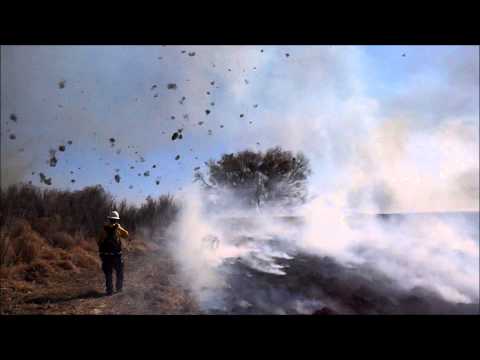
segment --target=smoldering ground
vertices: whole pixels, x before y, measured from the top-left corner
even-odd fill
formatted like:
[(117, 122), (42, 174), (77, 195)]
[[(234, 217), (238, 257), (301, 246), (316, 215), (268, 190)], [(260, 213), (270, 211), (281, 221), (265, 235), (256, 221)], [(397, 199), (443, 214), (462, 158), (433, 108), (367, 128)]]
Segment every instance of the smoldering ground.
[[(478, 213), (432, 214), (391, 214), (383, 217), (348, 213), (321, 206), (313, 201), (304, 209), (297, 209), (296, 216), (287, 216), (272, 209), (262, 211), (237, 208), (228, 213), (209, 210), (203, 205), (207, 202), (200, 189), (191, 188), (186, 191), (179, 220), (170, 230), (169, 236), (173, 239), (170, 250), (179, 264), (184, 281), (191, 289), (203, 310), (212, 313), (240, 313), (309, 314), (324, 307), (339, 313), (389, 314), (408, 313), (478, 313), (478, 234), (471, 230), (478, 222)], [(219, 238), (218, 247), (212, 246), (208, 236)]]

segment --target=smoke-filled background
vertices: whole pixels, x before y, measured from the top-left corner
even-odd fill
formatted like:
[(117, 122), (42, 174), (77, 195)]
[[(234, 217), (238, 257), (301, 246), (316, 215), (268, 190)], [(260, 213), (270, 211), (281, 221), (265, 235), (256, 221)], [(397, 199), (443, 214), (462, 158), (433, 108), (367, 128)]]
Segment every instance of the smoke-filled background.
[[(478, 304), (479, 262), (478, 227), (479, 193), (479, 47), (389, 46), (356, 47), (327, 46), (1, 46), (1, 186), (27, 181), (44, 186), (76, 189), (99, 183), (119, 198), (138, 203), (148, 195), (171, 192), (184, 202), (180, 219), (170, 231), (175, 240), (172, 250), (184, 270), (185, 279), (205, 306), (232, 312), (238, 307), (263, 312), (306, 312), (323, 305), (348, 313), (349, 305), (334, 299), (341, 293), (316, 289), (298, 291), (308, 281), (301, 275), (317, 266), (323, 270), (310, 279), (315, 282), (359, 284), (366, 281), (362, 289), (377, 288), (384, 298), (390, 293), (396, 299), (418, 288), (427, 289), (449, 303)], [(205, 209), (210, 200), (197, 185), (191, 185), (195, 167), (204, 170), (206, 160), (245, 149), (264, 150), (277, 145), (287, 150), (304, 152), (312, 166), (307, 204), (293, 209), (244, 209), (228, 191), (222, 193), (230, 207), (221, 212)], [(206, 252), (203, 239), (212, 233), (220, 239), (218, 249)], [(238, 218), (256, 219), (253, 224), (238, 226)], [(295, 216), (302, 224), (279, 220), (281, 216)], [(403, 214), (380, 220), (370, 214)], [(172, 141), (172, 134), (181, 129), (182, 138)], [(278, 280), (288, 287), (267, 287)], [(252, 270), (274, 277), (264, 279)], [(388, 286), (378, 280), (386, 275)], [(353, 277), (365, 273), (363, 281)], [(232, 303), (232, 292), (238, 295)]]

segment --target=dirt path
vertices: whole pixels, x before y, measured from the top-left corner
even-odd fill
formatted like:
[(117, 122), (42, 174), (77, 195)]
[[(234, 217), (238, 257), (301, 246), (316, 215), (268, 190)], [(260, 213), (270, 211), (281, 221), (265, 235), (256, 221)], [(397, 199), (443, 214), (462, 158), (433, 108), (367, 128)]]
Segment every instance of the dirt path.
[(158, 251), (147, 254), (127, 254), (125, 258), (125, 279), (123, 292), (109, 296), (104, 296), (104, 278), (101, 269), (85, 270), (77, 274), (63, 274), (62, 279), (56, 279), (47, 286), (36, 286), (34, 290), (23, 294), (15, 293), (6, 287), (2, 287), (2, 314), (89, 314), (93, 315), (112, 314), (193, 314), (198, 313), (195, 304), (178, 280), (174, 265), (170, 258)]

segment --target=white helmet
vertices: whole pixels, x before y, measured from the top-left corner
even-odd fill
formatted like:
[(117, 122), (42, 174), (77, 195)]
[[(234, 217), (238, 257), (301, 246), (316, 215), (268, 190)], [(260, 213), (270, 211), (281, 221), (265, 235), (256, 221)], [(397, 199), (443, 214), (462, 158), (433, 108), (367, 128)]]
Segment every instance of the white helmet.
[(117, 211), (112, 211), (110, 215), (111, 216), (106, 217), (109, 219), (113, 219), (118, 220), (120, 219), (119, 214)]

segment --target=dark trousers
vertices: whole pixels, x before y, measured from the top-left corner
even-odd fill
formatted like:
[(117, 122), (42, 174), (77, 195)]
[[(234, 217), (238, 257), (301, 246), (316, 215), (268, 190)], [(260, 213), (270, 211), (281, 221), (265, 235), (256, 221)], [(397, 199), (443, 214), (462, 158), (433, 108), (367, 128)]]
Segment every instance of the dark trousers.
[(109, 294), (113, 293), (113, 270), (116, 274), (116, 290), (121, 292), (123, 285), (123, 263), (122, 254), (117, 255), (101, 255), (102, 265), (102, 269), (105, 275), (106, 287), (106, 292)]

